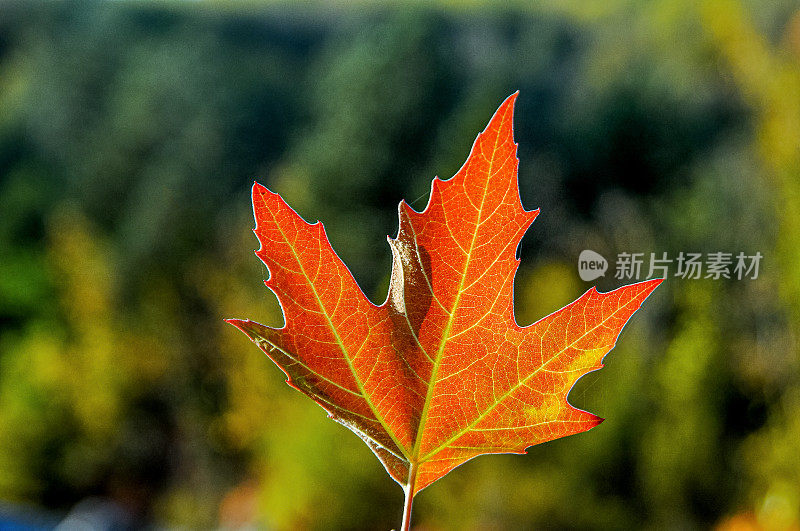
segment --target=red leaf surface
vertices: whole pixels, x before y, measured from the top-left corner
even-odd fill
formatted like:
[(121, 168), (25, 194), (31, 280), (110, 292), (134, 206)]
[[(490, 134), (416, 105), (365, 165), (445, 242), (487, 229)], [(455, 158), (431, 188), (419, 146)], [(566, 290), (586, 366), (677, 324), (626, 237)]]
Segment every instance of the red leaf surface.
[(409, 498), (467, 460), (486, 453), (523, 453), (529, 446), (591, 429), (603, 419), (572, 407), (566, 399), (569, 391), (579, 377), (602, 366), (601, 360), (613, 346), (624, 324), (662, 280), (650, 280), (601, 294), (593, 288), (571, 304), (529, 326), (518, 327), (513, 312), (513, 281), (519, 262), (516, 255), (520, 240), (539, 212), (522, 208), (517, 181), (517, 160), (512, 123), (515, 93), (502, 104), (484, 131), (477, 137), (466, 164), (449, 180), (434, 179), (428, 206), (421, 213), (400, 202), (398, 238), (389, 240), (394, 260), (388, 299), (380, 306), (370, 303), (331, 246), (321, 223), (308, 224), (279, 197), (256, 182), (252, 191), (257, 236), (262, 246), (256, 253), (271, 271), (266, 284), (278, 297), (284, 313), (285, 327), (276, 329), (248, 320), (229, 320), (249, 336), (288, 376), (288, 383), (320, 404), (332, 417), (359, 435), (377, 455), (390, 475), (406, 489)]

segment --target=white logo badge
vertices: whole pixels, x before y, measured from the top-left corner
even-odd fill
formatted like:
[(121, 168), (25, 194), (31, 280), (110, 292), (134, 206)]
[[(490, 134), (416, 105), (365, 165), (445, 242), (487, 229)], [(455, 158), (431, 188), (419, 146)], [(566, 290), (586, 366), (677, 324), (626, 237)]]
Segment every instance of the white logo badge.
[(592, 281), (604, 275), (608, 268), (608, 263), (603, 256), (591, 250), (584, 250), (579, 254), (578, 265), (579, 277), (584, 281)]

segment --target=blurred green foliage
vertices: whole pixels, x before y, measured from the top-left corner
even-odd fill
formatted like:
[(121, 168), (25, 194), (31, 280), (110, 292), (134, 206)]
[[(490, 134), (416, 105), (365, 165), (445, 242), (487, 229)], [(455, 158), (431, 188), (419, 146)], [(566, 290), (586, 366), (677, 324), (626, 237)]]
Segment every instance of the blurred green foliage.
[[(396, 204), (403, 196), (416, 208), (424, 207), (432, 175), (451, 176), (462, 163), (475, 136), (504, 97), (519, 88), (516, 124), (523, 203), (543, 210), (522, 246), (516, 297), (518, 321), (524, 325), (559, 308), (586, 289), (574, 270), (579, 251), (589, 247), (610, 258), (621, 252), (760, 252), (765, 256), (758, 280), (668, 280), (626, 330), (603, 370), (582, 378), (570, 395), (573, 403), (610, 419), (592, 432), (531, 448), (528, 456), (491, 456), (469, 462), (418, 496), (414, 518), (420, 529), (620, 529), (643, 528), (797, 529), (800, 523), (800, 375), (797, 334), (800, 310), (800, 15), (794, 1), (662, 0), (650, 2), (553, 2), (500, 9), (472, 2), (440, 2), (438, 7), (400, 3), (377, 6), (114, 2), (0, 4), (0, 499), (63, 512), (88, 495), (113, 498), (143, 522), (192, 527), (249, 525), (278, 529), (389, 529), (400, 520), (402, 495), (364, 445), (303, 396), (285, 387), (280, 371), (222, 319), (245, 316), (278, 326), (281, 310), (259, 280), (268, 274), (253, 255), (248, 187), (254, 178), (282, 194), (307, 219), (323, 219), (334, 246), (374, 302), (385, 297), (390, 255), (383, 237), (396, 231)], [(598, 287), (608, 289), (620, 283), (608, 273)]]

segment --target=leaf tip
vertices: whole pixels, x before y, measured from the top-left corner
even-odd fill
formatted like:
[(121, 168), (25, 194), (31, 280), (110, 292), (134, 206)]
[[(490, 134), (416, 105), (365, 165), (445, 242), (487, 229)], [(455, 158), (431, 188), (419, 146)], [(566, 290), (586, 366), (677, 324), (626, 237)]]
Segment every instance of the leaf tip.
[(499, 108), (503, 109), (510, 108), (511, 115), (513, 116), (516, 101), (519, 95), (519, 89), (506, 98)]
[(256, 181), (254, 181), (251, 190), (253, 196), (254, 198), (257, 193), (262, 194), (265, 192), (269, 192), (269, 190), (263, 185)]
[(645, 293), (644, 299), (648, 298), (652, 293), (666, 278), (656, 278), (641, 282), (640, 285)]
[(245, 333), (252, 340), (253, 338), (247, 330), (247, 325), (250, 321), (247, 319), (243, 319), (229, 318), (224, 320), (225, 322), (235, 327)]

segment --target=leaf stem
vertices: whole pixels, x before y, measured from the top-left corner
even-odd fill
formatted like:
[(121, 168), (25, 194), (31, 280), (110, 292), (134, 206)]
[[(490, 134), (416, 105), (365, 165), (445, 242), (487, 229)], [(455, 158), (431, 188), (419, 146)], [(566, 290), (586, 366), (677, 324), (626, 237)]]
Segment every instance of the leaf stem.
[(404, 490), (405, 490), (405, 501), (401, 531), (409, 531), (410, 529), (411, 514), (418, 466), (416, 463), (411, 463), (409, 470), (408, 483)]

